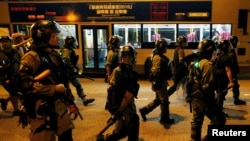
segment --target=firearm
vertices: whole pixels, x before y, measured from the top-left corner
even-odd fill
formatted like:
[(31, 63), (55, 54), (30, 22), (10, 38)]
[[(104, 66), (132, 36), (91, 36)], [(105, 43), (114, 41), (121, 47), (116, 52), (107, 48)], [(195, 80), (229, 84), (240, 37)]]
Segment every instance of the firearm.
[(78, 68), (77, 67), (78, 71), (78, 74), (79, 76), (90, 80), (95, 81), (94, 79), (85, 75), (83, 75), (83, 70)]
[(187, 92), (186, 100), (189, 104), (190, 113), (192, 113), (192, 87), (194, 83), (195, 82), (191, 79), (187, 79), (188, 81), (186, 85), (186, 94)]
[[(77, 114), (73, 116), (75, 117), (72, 118), (72, 120), (75, 120), (77, 117), (78, 114), (81, 120), (83, 120), (83, 118), (78, 108), (74, 102), (74, 97), (70, 89), (68, 88), (66, 88), (66, 94), (64, 95), (60, 95), (61, 98), (63, 102), (70, 106), (71, 105), (75, 107), (77, 112)], [(39, 81), (45, 78), (47, 78), (54, 84), (56, 84), (56, 80), (52, 78), (54, 77), (50, 76), (52, 75), (51, 71), (48, 69), (45, 70), (39, 74), (34, 78), (34, 81)], [(70, 113), (70, 115), (71, 117), (73, 113)]]
[(90, 80), (95, 81), (94, 79), (88, 76), (84, 75), (79, 75), (82, 77)]

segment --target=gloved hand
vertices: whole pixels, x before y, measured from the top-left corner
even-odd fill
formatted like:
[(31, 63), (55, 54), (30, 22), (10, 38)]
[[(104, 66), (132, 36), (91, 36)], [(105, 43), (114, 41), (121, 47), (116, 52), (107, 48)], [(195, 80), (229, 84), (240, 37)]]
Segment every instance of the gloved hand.
[(71, 114), (69, 114), (72, 120), (76, 119), (79, 113), (78, 114), (77, 107), (74, 105), (70, 105), (68, 108), (70, 113)]
[(123, 114), (119, 111), (118, 111), (114, 112), (114, 113), (108, 121), (109, 122), (111, 120), (114, 122), (117, 120), (122, 118), (123, 116)]

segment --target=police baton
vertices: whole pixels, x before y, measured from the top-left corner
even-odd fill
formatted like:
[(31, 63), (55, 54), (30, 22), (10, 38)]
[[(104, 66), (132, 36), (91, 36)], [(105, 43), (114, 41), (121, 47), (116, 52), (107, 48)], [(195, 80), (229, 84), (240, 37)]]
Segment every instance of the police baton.
[(111, 126), (115, 123), (115, 120), (112, 120), (112, 116), (107, 122), (107, 124), (97, 135), (97, 140), (95, 141), (103, 141), (104, 140), (103, 137), (104, 139), (103, 133)]
[(95, 81), (94, 79), (85, 75), (79, 75), (82, 77), (90, 80)]

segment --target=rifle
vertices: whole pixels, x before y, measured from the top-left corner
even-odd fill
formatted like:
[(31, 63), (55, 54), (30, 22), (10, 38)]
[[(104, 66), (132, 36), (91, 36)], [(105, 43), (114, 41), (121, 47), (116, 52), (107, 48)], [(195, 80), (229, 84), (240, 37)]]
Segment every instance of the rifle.
[[(65, 102), (63, 103), (65, 103), (70, 106), (71, 105), (72, 105), (76, 108), (77, 114), (71, 119), (74, 120), (78, 117), (77, 116), (78, 114), (81, 120), (83, 120), (83, 118), (78, 108), (74, 102), (74, 98), (72, 93), (70, 89), (68, 88), (66, 88), (66, 95), (60, 98)], [(45, 70), (39, 74), (34, 78), (34, 81), (39, 81), (45, 78), (47, 78), (54, 84), (56, 84), (56, 80), (51, 77), (52, 74), (50, 70), (48, 69)], [(68, 114), (71, 116), (72, 116), (73, 113)]]
[(83, 74), (83, 70), (78, 68), (77, 67), (78, 71), (78, 74), (79, 76), (90, 80), (95, 81), (94, 79), (88, 76), (84, 75)]
[(82, 77), (90, 80), (94, 81), (96, 80), (88, 76), (84, 75), (79, 75)]

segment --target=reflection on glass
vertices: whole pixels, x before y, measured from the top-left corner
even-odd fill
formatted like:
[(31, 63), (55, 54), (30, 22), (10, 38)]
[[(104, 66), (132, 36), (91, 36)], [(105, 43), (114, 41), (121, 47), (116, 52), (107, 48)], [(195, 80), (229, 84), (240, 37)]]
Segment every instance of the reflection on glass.
[(170, 41), (175, 41), (176, 33), (176, 24), (143, 24), (143, 42), (154, 42), (159, 39), (162, 38), (167, 38), (172, 40)]
[[(68, 36), (73, 36), (76, 40), (77, 41), (78, 41), (77, 38), (76, 34), (77, 30), (76, 32), (77, 28), (76, 30), (76, 25), (60, 25), (61, 27), (62, 28), (60, 33), (61, 37), (60, 39), (62, 39), (60, 42), (61, 45), (59, 46), (62, 47), (63, 46), (65, 38)], [(77, 43), (78, 45), (78, 42)]]
[(97, 29), (97, 38), (98, 52), (99, 68), (105, 68), (106, 59), (105, 59), (107, 55), (107, 39), (106, 34), (107, 36), (107, 30), (105, 29)]
[(204, 39), (210, 39), (210, 24), (179, 24), (179, 28), (178, 33), (179, 36), (182, 35), (187, 37), (188, 42), (199, 42)]
[[(68, 25), (60, 25), (62, 29), (61, 29), (59, 45), (61, 47), (63, 47), (64, 41), (64, 40), (66, 37), (67, 36), (73, 36), (77, 41), (77, 28), (75, 24), (70, 24)], [(13, 25), (14, 29), (14, 32), (18, 32), (22, 34), (23, 36), (24, 34), (24, 39), (26, 39), (30, 37), (31, 36), (30, 33), (31, 24), (15, 24)]]
[(114, 35), (118, 35), (120, 36), (122, 40), (121, 39), (121, 44), (119, 45), (123, 46), (126, 45), (130, 45), (134, 47), (135, 48), (140, 48), (141, 46), (141, 28), (140, 24), (114, 24)]
[(93, 29), (83, 29), (83, 43), (84, 49), (85, 63), (84, 61), (85, 68), (94, 68), (94, 55), (93, 40)]
[(15, 24), (13, 25), (14, 29), (14, 32), (17, 32), (22, 34), (22, 36), (23, 34), (25, 39), (30, 37), (31, 36), (30, 33), (31, 24)]
[(213, 35), (212, 39), (215, 40), (217, 39), (218, 41), (223, 40), (228, 40), (231, 35), (231, 33), (232, 25), (230, 24), (212, 24), (212, 35)]

